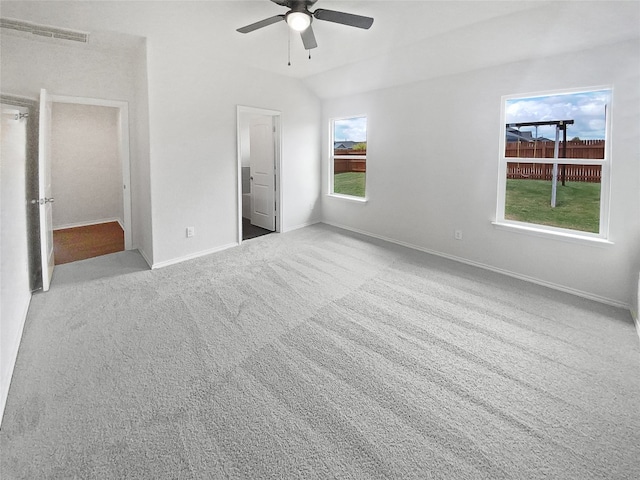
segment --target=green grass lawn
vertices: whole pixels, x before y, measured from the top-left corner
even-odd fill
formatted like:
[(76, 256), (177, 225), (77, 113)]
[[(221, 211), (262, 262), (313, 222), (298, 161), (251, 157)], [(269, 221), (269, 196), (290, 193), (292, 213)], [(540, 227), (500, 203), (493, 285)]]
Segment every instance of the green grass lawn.
[(595, 233), (599, 233), (600, 201), (600, 183), (568, 182), (564, 187), (558, 182), (555, 208), (551, 208), (551, 182), (540, 180), (514, 179), (507, 179), (505, 209), (505, 218), (513, 220)]
[(356, 196), (361, 197), (365, 197), (365, 173), (355, 172), (338, 173), (334, 175), (334, 193), (339, 194)]

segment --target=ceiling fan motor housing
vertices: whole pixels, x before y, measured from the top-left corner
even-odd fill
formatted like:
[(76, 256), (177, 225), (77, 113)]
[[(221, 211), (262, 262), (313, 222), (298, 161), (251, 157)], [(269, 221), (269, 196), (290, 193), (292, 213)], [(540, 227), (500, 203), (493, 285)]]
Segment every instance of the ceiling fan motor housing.
[(309, 7), (313, 6), (317, 0), (270, 0), (276, 4), (290, 9), (286, 14), (276, 15), (240, 28), (236, 30), (241, 33), (248, 33), (273, 24), (285, 20), (291, 29), (300, 32), (304, 47), (307, 51), (316, 48), (317, 44), (311, 24), (314, 19), (326, 21), (364, 29), (369, 29), (373, 23), (373, 18), (333, 10), (317, 9), (313, 12), (309, 11)]
[(318, 0), (271, 0), (273, 3), (290, 8), (291, 10), (298, 11), (305, 11), (309, 7), (313, 6)]
[(286, 13), (285, 20), (292, 29), (296, 31), (302, 31), (309, 27), (312, 21), (312, 15), (305, 9), (299, 11), (293, 9)]

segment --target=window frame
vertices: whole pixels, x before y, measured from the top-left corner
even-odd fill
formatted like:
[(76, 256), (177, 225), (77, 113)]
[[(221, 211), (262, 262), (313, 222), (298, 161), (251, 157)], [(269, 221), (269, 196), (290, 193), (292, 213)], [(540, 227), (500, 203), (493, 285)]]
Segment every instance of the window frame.
[[(606, 244), (612, 243), (609, 239), (609, 212), (611, 184), (611, 124), (614, 89), (611, 84), (591, 87), (552, 90), (540, 92), (502, 95), (501, 103), (498, 174), (496, 218), (492, 223), (498, 228), (538, 236), (558, 238), (571, 241)], [(568, 158), (562, 158), (558, 165), (576, 164), (581, 165), (597, 165), (601, 166), (599, 232), (597, 233), (508, 219), (505, 218), (506, 189), (507, 179), (507, 164), (515, 159), (522, 163), (553, 164), (553, 158), (511, 157), (506, 157), (506, 109), (507, 101), (520, 98), (525, 99), (555, 95), (567, 95), (598, 91), (607, 90), (611, 93), (605, 121), (605, 135), (604, 158), (600, 159)]]
[[(329, 119), (329, 166), (328, 171), (329, 175), (328, 184), (328, 196), (338, 198), (349, 200), (362, 203), (366, 203), (368, 199), (367, 177), (368, 171), (367, 159), (368, 153), (368, 141), (369, 133), (368, 116), (364, 114), (351, 115), (338, 117), (333, 117)], [(335, 155), (335, 125), (336, 121), (347, 120), (358, 118), (365, 118), (367, 127), (367, 154), (363, 155)], [(365, 194), (361, 197), (356, 195), (352, 195), (340, 193), (335, 193), (334, 188), (334, 170), (335, 160), (340, 158), (351, 159), (364, 159), (366, 167), (365, 170)]]

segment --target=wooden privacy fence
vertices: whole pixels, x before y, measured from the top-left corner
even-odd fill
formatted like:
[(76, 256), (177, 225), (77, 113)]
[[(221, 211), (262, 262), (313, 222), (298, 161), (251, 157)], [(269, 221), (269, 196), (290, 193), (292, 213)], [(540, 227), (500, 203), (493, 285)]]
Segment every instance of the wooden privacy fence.
[(334, 159), (334, 174), (350, 172), (366, 172), (366, 160), (362, 159)]
[[(353, 172), (357, 172), (362, 173), (366, 172), (366, 159), (346, 158), (334, 158), (334, 174)], [(366, 156), (366, 150), (350, 150), (334, 149), (334, 156)]]
[[(505, 148), (505, 157), (530, 158), (553, 158), (555, 142), (551, 141), (525, 142), (507, 142)], [(564, 158), (603, 159), (604, 155), (605, 140), (584, 140), (580, 141), (567, 141), (566, 157), (563, 157), (563, 145), (561, 141), (559, 144), (559, 157)]]
[[(553, 164), (527, 163), (507, 162), (507, 179), (517, 179), (552, 180), (553, 173)], [(561, 181), (563, 176), (563, 166), (564, 168), (564, 180), (574, 182), (583, 182), (600, 183), (601, 179), (601, 165), (580, 165), (574, 164), (564, 165), (558, 164), (558, 180)]]

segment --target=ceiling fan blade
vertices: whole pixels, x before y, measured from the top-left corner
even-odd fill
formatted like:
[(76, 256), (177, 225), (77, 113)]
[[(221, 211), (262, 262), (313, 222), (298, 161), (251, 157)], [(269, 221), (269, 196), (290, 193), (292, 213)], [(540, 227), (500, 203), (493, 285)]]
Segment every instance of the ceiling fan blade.
[(312, 15), (317, 19), (365, 29), (369, 29), (373, 23), (374, 19), (370, 17), (361, 16), (337, 11), (321, 9), (317, 9)]
[(310, 24), (305, 30), (301, 32), (301, 36), (304, 46), (305, 50), (310, 50), (315, 48), (318, 46), (316, 40), (314, 33)]
[(236, 30), (241, 33), (248, 33), (253, 31), (270, 25), (278, 22), (285, 19), (285, 15), (277, 15), (240, 28)]

